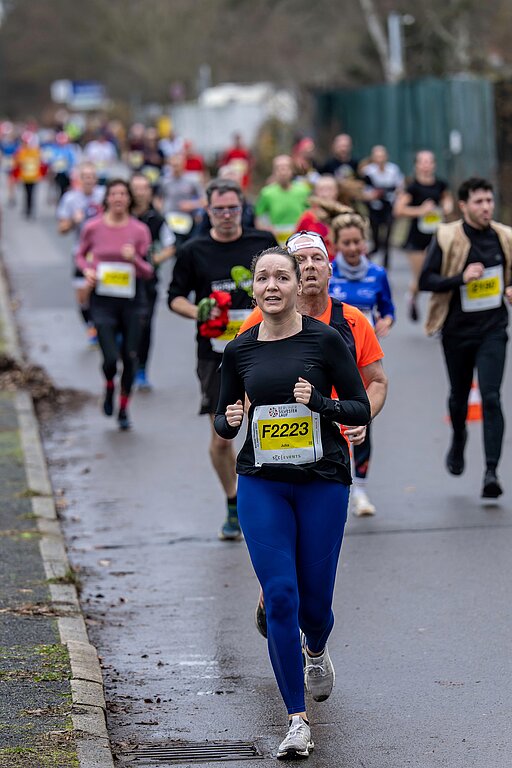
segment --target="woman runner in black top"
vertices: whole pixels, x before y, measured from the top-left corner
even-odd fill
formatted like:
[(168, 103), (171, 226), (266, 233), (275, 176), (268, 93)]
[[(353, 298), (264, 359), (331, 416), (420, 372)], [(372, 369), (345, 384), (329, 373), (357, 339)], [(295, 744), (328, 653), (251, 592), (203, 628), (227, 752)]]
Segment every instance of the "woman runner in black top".
[(439, 225), (453, 210), (453, 199), (446, 182), (436, 176), (436, 163), (434, 154), (426, 149), (416, 153), (414, 179), (397, 198), (394, 208), (394, 217), (406, 217), (412, 222), (404, 248), (408, 256), (411, 272), (411, 280), (408, 298), (408, 316), (415, 323), (419, 320), (419, 313), (417, 304), (418, 282), (425, 258), (425, 251)]
[[(296, 312), (296, 298), (300, 287), (300, 272), (294, 257), (284, 249), (272, 248), (257, 256), (253, 265), (253, 291), (264, 321), (228, 344), (223, 356), (221, 392), (214, 427), (223, 438), (235, 438), (241, 426), (245, 394), (250, 400), (248, 435), (237, 459), (239, 519), (257, 577), (262, 585), (267, 611), (269, 651), (276, 678), (290, 717), (289, 731), (278, 751), (277, 757), (307, 757), (313, 745), (304, 700), (304, 684), (315, 700), (322, 701), (330, 695), (334, 682), (334, 670), (325, 644), (334, 624), (332, 601), (336, 570), (346, 520), (350, 474), (348, 448), (336, 424), (363, 425), (370, 421), (370, 406), (354, 360), (339, 334), (325, 324)], [(344, 400), (331, 400), (332, 388), (343, 395)]]

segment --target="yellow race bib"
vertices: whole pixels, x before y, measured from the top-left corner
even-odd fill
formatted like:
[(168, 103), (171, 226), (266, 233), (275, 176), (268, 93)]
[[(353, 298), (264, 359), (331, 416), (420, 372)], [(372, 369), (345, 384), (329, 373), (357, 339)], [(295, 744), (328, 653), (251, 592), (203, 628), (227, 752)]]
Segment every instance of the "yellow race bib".
[(461, 307), (464, 312), (480, 311), (497, 308), (502, 304), (503, 288), (503, 270), (502, 266), (485, 269), (483, 275), (480, 279), (472, 281), (460, 287), (461, 295)]
[(211, 339), (212, 347), (215, 352), (222, 353), (229, 342), (237, 336), (242, 325), (246, 318), (250, 315), (252, 310), (248, 309), (244, 310), (229, 310), (228, 317), (228, 324), (225, 331), (219, 337)]
[(263, 420), (258, 423), (258, 429), (260, 446), (264, 450), (279, 450), (301, 448), (310, 448), (313, 444), (313, 426), (311, 417), (304, 417), (295, 419), (290, 418), (267, 420)]
[(323, 455), (319, 414), (311, 411), (307, 406), (296, 403), (279, 405), (258, 406), (254, 409), (252, 427), (252, 433), (256, 466), (260, 466), (265, 463), (287, 463), (298, 464), (311, 463), (319, 460)]
[(191, 215), (185, 212), (172, 212), (167, 214), (166, 219), (168, 225), (173, 232), (177, 234), (184, 235), (188, 234), (191, 230), (193, 225), (193, 219)]
[(102, 262), (97, 266), (96, 279), (96, 292), (98, 295), (129, 299), (134, 298), (136, 289), (135, 268), (133, 264), (119, 262)]
[(295, 232), (294, 228), (291, 224), (287, 226), (278, 226), (274, 227), (274, 231), (275, 237), (277, 241), (280, 246), (284, 246), (289, 237)]
[(432, 234), (437, 231), (438, 227), (442, 222), (442, 213), (441, 209), (435, 209), (423, 216), (419, 217), (417, 224), (419, 231), (424, 234)]
[(144, 156), (141, 151), (131, 150), (128, 155), (128, 162), (131, 168), (136, 169), (141, 167), (144, 161)]

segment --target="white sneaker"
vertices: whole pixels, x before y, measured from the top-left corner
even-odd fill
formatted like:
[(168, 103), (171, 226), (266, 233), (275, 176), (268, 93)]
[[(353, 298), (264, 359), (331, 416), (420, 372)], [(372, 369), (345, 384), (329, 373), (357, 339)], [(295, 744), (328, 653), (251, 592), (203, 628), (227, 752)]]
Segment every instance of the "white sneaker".
[(307, 692), (312, 695), (313, 699), (318, 702), (325, 701), (330, 695), (333, 689), (335, 681), (335, 671), (326, 646), (322, 655), (316, 656), (310, 656), (306, 647), (306, 636), (301, 631), (301, 637), (304, 665), (304, 673), (305, 687)]
[(277, 759), (290, 759), (305, 758), (309, 757), (309, 753), (314, 747), (314, 743), (311, 738), (310, 726), (306, 723), (300, 715), (294, 715), (291, 719), (287, 735), (280, 745), (277, 754)]
[(365, 491), (359, 490), (353, 493), (352, 502), (352, 506), (353, 514), (358, 517), (363, 516), (373, 516), (376, 512), (376, 508), (370, 501)]

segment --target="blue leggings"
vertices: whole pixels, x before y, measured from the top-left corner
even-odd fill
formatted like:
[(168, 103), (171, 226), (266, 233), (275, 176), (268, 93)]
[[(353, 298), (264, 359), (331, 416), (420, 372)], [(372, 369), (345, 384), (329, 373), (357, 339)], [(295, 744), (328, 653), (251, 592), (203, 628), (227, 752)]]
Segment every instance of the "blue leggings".
[(334, 623), (332, 604), (336, 572), (347, 514), (349, 488), (343, 484), (322, 480), (299, 484), (271, 481), (251, 476), (240, 476), (237, 497), (238, 514), (253, 566), (264, 593), (267, 617), (269, 655), (281, 694), (290, 714), (305, 711), (304, 679), (299, 626), (306, 636), (308, 648), (313, 652), (322, 652)]

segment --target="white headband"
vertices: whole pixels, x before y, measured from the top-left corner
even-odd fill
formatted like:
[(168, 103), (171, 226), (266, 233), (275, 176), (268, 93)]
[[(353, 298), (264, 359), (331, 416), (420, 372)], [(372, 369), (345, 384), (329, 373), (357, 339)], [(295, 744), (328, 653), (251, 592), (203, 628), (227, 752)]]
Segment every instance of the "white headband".
[(290, 238), (286, 247), (290, 253), (294, 253), (305, 248), (315, 247), (320, 249), (328, 259), (329, 257), (327, 249), (323, 239), (319, 234), (307, 232), (309, 233), (298, 233)]

